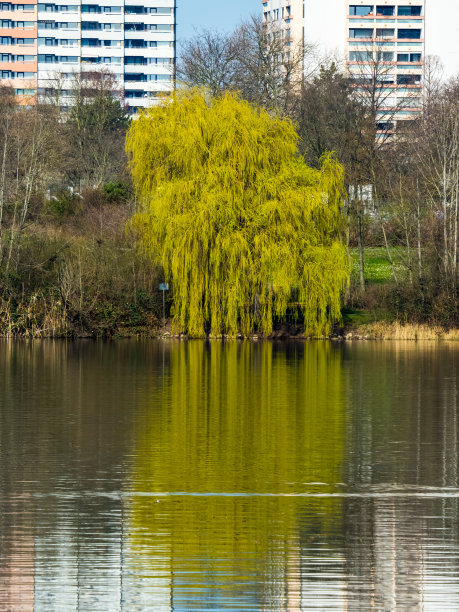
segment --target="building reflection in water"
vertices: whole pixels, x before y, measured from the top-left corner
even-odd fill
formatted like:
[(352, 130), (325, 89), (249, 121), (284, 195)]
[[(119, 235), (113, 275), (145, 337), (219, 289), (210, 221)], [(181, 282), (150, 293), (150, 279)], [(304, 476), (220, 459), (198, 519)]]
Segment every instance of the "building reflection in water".
[(335, 347), (329, 344), (194, 344), (128, 343), (114, 346), (76, 344), (0, 345), (0, 365), (7, 381), (0, 390), (0, 609), (11, 610), (266, 610), (459, 610), (459, 556), (457, 490), (457, 349), (394, 344)]
[(15, 504), (11, 505), (7, 512), (2, 503), (0, 524), (1, 534), (8, 533), (8, 538), (3, 536), (0, 542), (0, 609), (17, 612), (27, 612), (34, 609), (34, 594), (35, 554), (34, 539), (27, 527), (21, 524), (20, 519), (21, 513), (18, 507), (23, 503), (18, 499)]
[[(457, 459), (458, 429), (458, 351), (452, 346), (427, 343), (422, 346), (415, 343), (380, 343), (371, 348), (372, 359), (368, 359), (369, 350), (366, 346), (355, 347), (344, 355), (344, 367), (349, 370), (351, 395), (350, 400), (349, 437), (352, 453), (348, 451), (346, 481), (357, 496), (344, 503), (344, 541), (349, 605), (351, 609), (374, 610), (434, 610), (459, 609), (458, 488)], [(347, 368), (348, 358), (353, 367)]]

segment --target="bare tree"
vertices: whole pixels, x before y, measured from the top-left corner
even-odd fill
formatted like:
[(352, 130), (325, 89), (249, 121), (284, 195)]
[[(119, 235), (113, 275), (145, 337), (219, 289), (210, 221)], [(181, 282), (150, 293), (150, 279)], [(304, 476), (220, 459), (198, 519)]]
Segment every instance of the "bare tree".
[(308, 66), (308, 75), (319, 68), (313, 61), (314, 69), (311, 68), (311, 58), (316, 56), (316, 47), (301, 44), (294, 46), (288, 38), (288, 32), (271, 23), (263, 23), (261, 19), (253, 17), (248, 21), (243, 23), (235, 33), (238, 48), (237, 57), (237, 72), (236, 79), (237, 87), (246, 99), (263, 107), (285, 113), (289, 111), (294, 99), (306, 77), (304, 71)]
[(209, 30), (203, 30), (187, 41), (183, 45), (177, 70), (177, 78), (188, 86), (204, 87), (214, 96), (219, 95), (222, 91), (234, 89), (235, 85), (235, 79), (237, 50), (236, 37), (232, 34), (228, 35)]
[(67, 121), (68, 137), (75, 154), (70, 168), (72, 180), (76, 181), (82, 186), (97, 187), (119, 175), (126, 162), (124, 147), (125, 132), (129, 122), (126, 109), (122, 103), (122, 93), (113, 74), (108, 71), (90, 71), (75, 74), (71, 86), (71, 98), (72, 102)]
[(53, 165), (57, 163), (58, 141), (60, 132), (58, 120), (52, 108), (38, 105), (31, 108), (17, 108), (11, 118), (11, 123), (9, 133), (10, 142), (9, 147), (9, 156), (3, 171), (8, 194), (9, 212), (7, 239), (3, 241), (4, 249), (5, 271), (7, 272), (12, 268), (16, 269), (18, 265), (22, 234), (29, 216), (33, 197), (37, 194), (44, 192), (48, 177), (54, 172)]
[[(420, 97), (421, 75), (395, 75), (396, 65), (393, 51), (388, 51), (384, 44), (384, 38), (376, 38), (366, 50), (354, 51), (354, 62), (350, 66), (350, 74), (355, 84), (355, 95), (367, 110), (368, 115), (373, 122), (375, 133), (374, 143), (376, 148), (384, 145), (393, 135), (398, 114), (402, 110), (422, 107), (422, 101)], [(403, 96), (397, 95), (401, 85), (406, 90)], [(401, 81), (402, 77), (408, 81), (405, 83)]]
[(271, 23), (264, 23), (255, 16), (240, 25), (233, 33), (227, 35), (205, 30), (199, 33), (184, 45), (177, 71), (177, 75), (185, 85), (203, 87), (215, 96), (228, 90), (239, 91), (244, 98), (253, 103), (272, 110), (285, 113), (290, 110), (302, 83), (318, 70), (318, 60), (315, 46), (302, 44), (294, 46), (287, 31)]
[(424, 102), (428, 104), (436, 98), (441, 92), (444, 82), (444, 69), (439, 57), (435, 55), (430, 55), (425, 57), (424, 66)]
[(419, 128), (413, 149), (423, 181), (423, 186), (430, 199), (434, 212), (442, 226), (442, 266), (446, 285), (455, 290), (458, 280), (458, 216), (459, 194), (459, 79), (456, 79), (443, 88), (441, 94), (428, 102), (421, 120), (418, 124)]
[(8, 163), (12, 147), (12, 139), (11, 135), (14, 118), (17, 107), (17, 103), (12, 89), (7, 87), (1, 87), (0, 92), (0, 157), (1, 161), (0, 174), (0, 266), (3, 258), (4, 228), (5, 207), (8, 187)]
[[(366, 140), (366, 162), (367, 176), (349, 192), (351, 208), (356, 211), (357, 231), (360, 253), (360, 284), (364, 289), (364, 225), (363, 221), (368, 205), (372, 206), (374, 214), (379, 220), (386, 248), (387, 256), (392, 266), (394, 279), (396, 275), (391, 255), (385, 225), (385, 215), (378, 203), (382, 201), (385, 188), (385, 180), (387, 153), (394, 144), (394, 135), (400, 111), (413, 111), (413, 119), (422, 107), (421, 90), (421, 74), (396, 75), (396, 58), (393, 51), (389, 50), (385, 44), (387, 36), (394, 35), (390, 30), (380, 32), (376, 30), (376, 37), (368, 41), (363, 49), (351, 52), (350, 74), (354, 83), (355, 97), (366, 110), (368, 121), (367, 128), (369, 136)], [(371, 189), (371, 195), (364, 203), (359, 195)], [(400, 95), (400, 88), (403, 88), (403, 95)]]

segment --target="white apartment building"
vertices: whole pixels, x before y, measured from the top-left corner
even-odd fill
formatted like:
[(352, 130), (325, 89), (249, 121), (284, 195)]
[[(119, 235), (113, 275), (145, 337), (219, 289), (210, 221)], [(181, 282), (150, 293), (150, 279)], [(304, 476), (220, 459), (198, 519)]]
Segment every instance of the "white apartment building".
[(125, 102), (135, 109), (150, 105), (163, 93), (171, 91), (173, 85), (176, 50), (176, 0), (51, 0), (45, 3), (34, 0), (20, 0), (20, 5), (14, 0), (0, 3), (0, 85), (10, 85), (26, 105), (34, 103), (38, 96), (45, 95), (58, 86), (62, 94), (63, 104), (70, 103), (71, 86), (76, 74), (107, 70), (115, 76), (117, 88), (123, 93)]
[(377, 78), (385, 92), (384, 97), (385, 103), (378, 118), (382, 132), (390, 130), (397, 121), (412, 118), (420, 112), (424, 82), (425, 58), (430, 55), (437, 55), (444, 66), (446, 77), (459, 73), (459, 0), (389, 0), (374, 2), (367, 0), (263, 0), (263, 19), (266, 24), (273, 24), (284, 29), (286, 45), (297, 45), (303, 42), (317, 44), (321, 54), (344, 58), (349, 74), (354, 76), (357, 86), (364, 87), (377, 65)]

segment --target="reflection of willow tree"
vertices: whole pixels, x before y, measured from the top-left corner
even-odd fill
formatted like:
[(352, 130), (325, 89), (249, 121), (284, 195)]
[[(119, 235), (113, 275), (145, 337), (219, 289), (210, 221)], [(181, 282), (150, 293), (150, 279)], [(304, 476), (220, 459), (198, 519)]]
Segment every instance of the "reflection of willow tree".
[[(298, 520), (302, 521), (301, 533), (327, 540), (340, 526), (341, 502), (336, 498), (301, 498), (285, 495), (301, 492), (331, 492), (336, 490), (334, 483), (342, 482), (341, 472), (344, 449), (345, 421), (344, 387), (340, 351), (326, 344), (293, 345), (279, 350), (272, 344), (207, 344), (191, 342), (171, 349), (170, 367), (161, 397), (162, 411), (150, 410), (147, 423), (141, 422), (133, 477), (135, 491), (163, 493), (156, 498), (135, 495), (131, 510), (132, 524), (136, 534), (131, 543), (137, 549), (150, 552), (150, 562), (170, 571), (218, 572), (228, 570), (228, 563), (236, 564), (242, 580), (253, 572), (278, 573), (286, 564), (270, 569), (298, 540)], [(239, 493), (243, 495), (189, 496), (163, 496), (166, 492)], [(251, 493), (278, 495), (252, 497)]]

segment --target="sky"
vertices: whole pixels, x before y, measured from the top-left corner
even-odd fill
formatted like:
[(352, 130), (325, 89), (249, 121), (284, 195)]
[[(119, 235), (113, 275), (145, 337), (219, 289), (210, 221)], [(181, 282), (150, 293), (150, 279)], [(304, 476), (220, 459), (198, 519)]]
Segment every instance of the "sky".
[(195, 29), (210, 29), (215, 28), (223, 30), (232, 30), (242, 19), (246, 18), (252, 14), (261, 14), (261, 0), (177, 0), (177, 35), (179, 46), (181, 41), (193, 35)]

